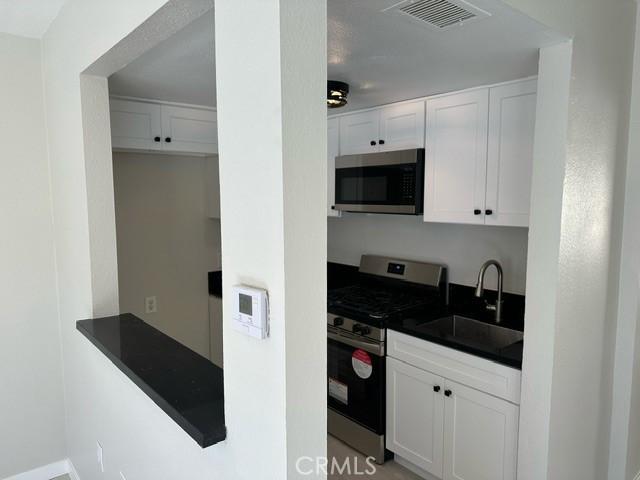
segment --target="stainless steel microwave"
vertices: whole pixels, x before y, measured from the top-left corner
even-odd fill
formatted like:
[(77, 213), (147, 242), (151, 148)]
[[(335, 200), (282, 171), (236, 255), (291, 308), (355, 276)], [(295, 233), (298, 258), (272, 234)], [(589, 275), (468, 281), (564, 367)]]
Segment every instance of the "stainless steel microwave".
[(423, 213), (425, 149), (411, 149), (407, 150), (340, 156), (335, 159), (335, 209), (340, 211), (391, 214), (417, 215)]

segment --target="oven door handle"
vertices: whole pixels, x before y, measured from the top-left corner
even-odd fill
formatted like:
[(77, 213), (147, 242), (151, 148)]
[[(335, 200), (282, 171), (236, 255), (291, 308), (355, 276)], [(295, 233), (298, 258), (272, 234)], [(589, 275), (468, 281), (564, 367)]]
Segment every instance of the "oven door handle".
[(333, 331), (328, 331), (328, 338), (337, 342), (361, 349), (374, 355), (381, 357), (385, 355), (384, 343), (370, 342), (356, 337), (332, 332)]

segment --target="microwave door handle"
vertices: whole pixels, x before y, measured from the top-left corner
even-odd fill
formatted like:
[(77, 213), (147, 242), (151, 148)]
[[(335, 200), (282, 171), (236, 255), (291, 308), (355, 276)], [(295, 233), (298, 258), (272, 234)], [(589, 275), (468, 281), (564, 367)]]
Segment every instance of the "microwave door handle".
[(373, 354), (377, 356), (384, 356), (384, 343), (370, 342), (351, 336), (347, 336), (343, 334), (334, 333), (328, 330), (328, 338), (337, 342), (341, 343), (357, 348), (361, 349), (369, 353)]

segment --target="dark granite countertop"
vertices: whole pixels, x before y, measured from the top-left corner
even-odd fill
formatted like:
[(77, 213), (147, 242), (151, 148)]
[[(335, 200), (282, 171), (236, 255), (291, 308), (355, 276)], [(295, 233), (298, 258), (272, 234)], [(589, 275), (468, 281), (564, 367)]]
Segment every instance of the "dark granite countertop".
[(203, 448), (210, 446), (226, 438), (224, 411), (223, 370), (201, 356), (131, 314), (122, 314), (117, 316), (77, 321), (77, 329), (87, 338)]
[[(487, 310), (484, 303), (484, 299), (478, 299), (473, 296), (473, 287), (450, 284), (450, 304), (437, 307), (430, 307), (428, 311), (408, 318), (390, 323), (387, 328), (481, 357), (514, 368), (521, 369), (522, 363), (523, 341), (518, 341), (501, 348), (493, 348), (481, 339), (483, 335), (490, 336), (488, 331), (479, 333), (480, 338), (475, 341), (469, 340), (452, 339), (446, 333), (428, 326), (430, 322), (451, 315), (456, 315), (469, 318), (488, 325), (495, 325), (495, 313)], [(523, 333), (524, 327), (524, 296), (505, 293), (504, 298), (502, 321), (499, 326), (518, 331)], [(486, 290), (486, 298), (492, 303), (495, 299), (495, 292)]]
[(213, 271), (208, 273), (208, 287), (209, 295), (218, 297), (222, 298), (222, 271)]
[[(448, 308), (444, 308), (437, 312), (433, 311), (420, 315), (390, 323), (387, 328), (403, 333), (483, 358), (514, 368), (521, 369), (522, 361), (523, 341), (516, 342), (500, 349), (495, 349), (480, 341), (476, 342), (471, 341), (465, 342), (450, 339), (447, 335), (441, 334), (436, 330), (426, 327), (429, 323), (443, 317), (450, 315), (458, 315), (465, 316), (458, 313), (455, 309)], [(468, 318), (480, 320), (469, 316)]]

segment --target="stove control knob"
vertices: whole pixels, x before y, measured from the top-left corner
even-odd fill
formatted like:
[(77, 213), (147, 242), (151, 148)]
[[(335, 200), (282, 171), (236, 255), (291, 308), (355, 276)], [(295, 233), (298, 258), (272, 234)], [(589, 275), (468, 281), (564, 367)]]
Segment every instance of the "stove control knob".
[(333, 326), (340, 326), (344, 324), (344, 319), (341, 317), (335, 317), (333, 321)]
[(368, 326), (359, 324), (354, 324), (352, 328), (352, 333), (357, 333), (363, 335), (369, 334), (371, 330)]

